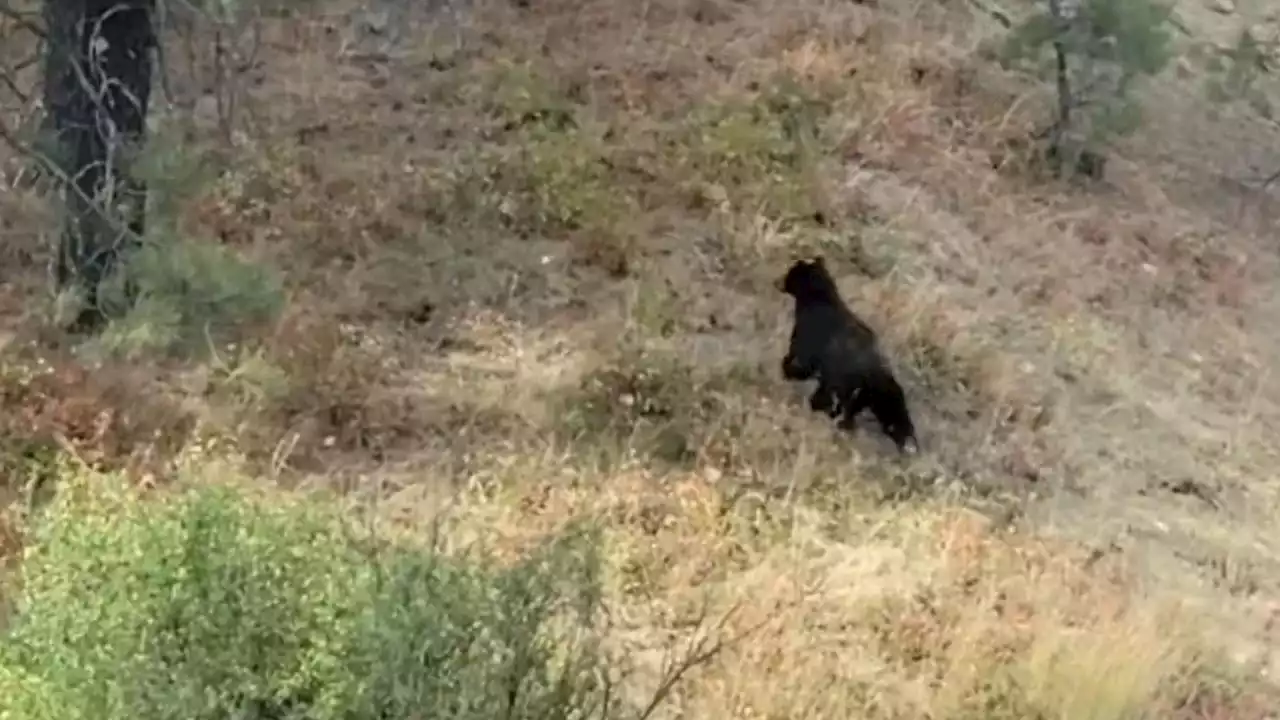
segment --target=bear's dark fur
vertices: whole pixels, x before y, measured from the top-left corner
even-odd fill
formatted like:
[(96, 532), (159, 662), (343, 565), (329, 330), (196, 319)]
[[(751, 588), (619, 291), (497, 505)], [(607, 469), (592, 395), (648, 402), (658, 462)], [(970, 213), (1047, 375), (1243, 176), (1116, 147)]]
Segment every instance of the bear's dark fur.
[(817, 377), (819, 383), (808, 401), (814, 412), (824, 412), (833, 418), (842, 415), (839, 425), (852, 431), (857, 414), (869, 408), (884, 431), (903, 452), (915, 452), (918, 446), (914, 426), (907, 408), (904, 391), (886, 364), (880, 352), (875, 332), (851, 311), (843, 301), (823, 259), (819, 257), (810, 261), (796, 261), (777, 283), (778, 289), (795, 298), (795, 316), (788, 351), (782, 362), (782, 373), (786, 379), (800, 381)]

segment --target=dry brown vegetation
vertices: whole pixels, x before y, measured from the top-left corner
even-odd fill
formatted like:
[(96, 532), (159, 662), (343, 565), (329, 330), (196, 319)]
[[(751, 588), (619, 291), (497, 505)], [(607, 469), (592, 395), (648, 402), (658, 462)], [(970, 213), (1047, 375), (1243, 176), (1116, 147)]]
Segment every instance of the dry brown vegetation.
[[(512, 554), (582, 514), (605, 521), (616, 654), (640, 684), (660, 673), (664, 649), (706, 630), (705, 614), (725, 633), (753, 630), (682, 681), (669, 701), (671, 717), (940, 718), (1258, 718), (1273, 710), (1263, 682), (1280, 674), (1280, 506), (1275, 479), (1280, 387), (1268, 371), (1280, 347), (1273, 201), (1208, 179), (1231, 173), (1230, 157), (1181, 152), (1190, 126), (1211, 145), (1244, 132), (1240, 118), (1208, 116), (1198, 95), (1153, 90), (1148, 127), (1116, 155), (1105, 187), (1052, 184), (1016, 162), (992, 167), (1044, 115), (1046, 90), (999, 69), (984, 50), (997, 33), (961, 3), (681, 0), (478, 1), (465, 8), (373, 11), (329, 0), (311, 9), (265, 13), (233, 34), (235, 74), (216, 80), (210, 47), (177, 33), (169, 44), (175, 105), (161, 113), (165, 152), (199, 160), (212, 180), (176, 204), (172, 236), (220, 245), (281, 275), (288, 300), (278, 321), (188, 359), (147, 346), (148, 316), (118, 325), (103, 341), (73, 347), (53, 326), (58, 303), (44, 298), (43, 247), (53, 216), (8, 148), (0, 148), (7, 187), (0, 195), (0, 331), (5, 339), (0, 499), (18, 500), (42, 453), (68, 451), (161, 485), (177, 447), (199, 435), (235, 442), (264, 481), (340, 490), (409, 530), (444, 517), (450, 543), (481, 540)], [(850, 440), (821, 421), (777, 374), (790, 306), (770, 283), (798, 253), (824, 253), (852, 306), (879, 329), (909, 392), (925, 453), (906, 463), (870, 428)], [(0, 523), (0, 551), (19, 545), (17, 511)], [(1280, 147), (1264, 126), (1247, 139), (1251, 147)]]

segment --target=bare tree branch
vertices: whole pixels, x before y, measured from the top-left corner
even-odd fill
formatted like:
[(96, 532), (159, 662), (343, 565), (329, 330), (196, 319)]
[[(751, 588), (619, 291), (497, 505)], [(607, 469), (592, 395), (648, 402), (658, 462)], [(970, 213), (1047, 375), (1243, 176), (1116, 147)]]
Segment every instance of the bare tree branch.
[(987, 15), (992, 18), (1005, 29), (1012, 29), (1014, 23), (1006, 11), (985, 0), (969, 0), (970, 4)]
[(11, 71), (7, 69), (0, 69), (0, 83), (7, 87), (24, 105), (30, 102), (30, 98), (19, 86)]
[(128, 226), (106, 210), (100, 202), (84, 193), (72, 177), (68, 175), (58, 164), (41, 152), (20, 140), (13, 131), (0, 120), (0, 140), (11, 147), (18, 154), (35, 162), (45, 171), (50, 173), (58, 182), (71, 190), (104, 221), (110, 224), (113, 231), (119, 233), (122, 238), (139, 239)]

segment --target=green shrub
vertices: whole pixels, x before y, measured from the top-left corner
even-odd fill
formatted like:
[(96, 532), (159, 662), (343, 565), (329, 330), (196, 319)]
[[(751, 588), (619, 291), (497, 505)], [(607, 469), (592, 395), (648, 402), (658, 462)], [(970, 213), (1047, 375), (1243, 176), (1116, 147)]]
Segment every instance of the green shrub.
[(398, 546), (371, 549), (344, 531), (334, 511), (316, 502), (272, 503), (226, 487), (207, 487), (142, 500), (118, 478), (100, 476), (71, 479), (34, 529), (16, 609), (0, 642), (0, 718), (16, 720), (251, 718), (569, 718), (606, 716), (602, 666), (589, 625), (598, 601), (594, 543), (588, 533), (574, 531), (554, 540), (525, 562), (511, 569)]
[(782, 73), (749, 100), (713, 101), (693, 107), (686, 119), (672, 159), (679, 167), (686, 191), (695, 204), (752, 208), (767, 216), (792, 221), (808, 218), (821, 208), (820, 188), (815, 185), (815, 170), (829, 142), (823, 126), (832, 109), (813, 87)]
[(505, 170), (518, 182), (510, 196), (517, 199), (521, 225), (550, 233), (583, 230), (612, 234), (619, 223), (628, 216), (633, 204), (611, 175), (608, 145), (595, 133), (584, 130), (549, 130), (537, 125), (519, 132), (521, 153)]
[(1054, 78), (1058, 97), (1058, 109), (1053, 126), (1064, 135), (1064, 148), (1077, 158), (1067, 164), (1078, 164), (1081, 151), (1100, 152), (1112, 140), (1135, 132), (1141, 126), (1141, 109), (1136, 87), (1141, 80), (1159, 74), (1173, 56), (1171, 6), (1159, 0), (1083, 0), (1072, 17), (1059, 19), (1053, 13), (1052, 3), (1038, 3), (1039, 9), (1014, 28), (1005, 39), (1002, 60), (1008, 67), (1017, 67), (1044, 79)]
[[(282, 282), (273, 269), (245, 261), (228, 249), (215, 243), (174, 238), (163, 241), (149, 240), (131, 254), (123, 272), (118, 274), (107, 287), (103, 299), (128, 312), (112, 314), (116, 317), (99, 340), (106, 350), (128, 357), (149, 351), (189, 350), (206, 346), (211, 339), (227, 337), (243, 325), (266, 321), (276, 316), (285, 303)], [(135, 304), (127, 307), (123, 290), (126, 280), (136, 288)]]
[(745, 387), (758, 388), (759, 368), (748, 362), (721, 365), (709, 370), (688, 365), (687, 358), (672, 350), (633, 340), (584, 376), (577, 386), (559, 393), (551, 399), (558, 409), (559, 427), (565, 441), (573, 444), (580, 460), (595, 451), (601, 460), (638, 451), (663, 462), (686, 465), (739, 429), (750, 411), (747, 405), (732, 401)]
[(1243, 102), (1267, 119), (1273, 119), (1274, 113), (1271, 98), (1274, 94), (1276, 83), (1271, 79), (1269, 70), (1277, 53), (1276, 43), (1264, 41), (1258, 37), (1256, 29), (1245, 27), (1239, 30), (1233, 46), (1216, 50), (1211, 54), (1206, 63), (1209, 72), (1205, 80), (1208, 99), (1218, 108), (1228, 103)]

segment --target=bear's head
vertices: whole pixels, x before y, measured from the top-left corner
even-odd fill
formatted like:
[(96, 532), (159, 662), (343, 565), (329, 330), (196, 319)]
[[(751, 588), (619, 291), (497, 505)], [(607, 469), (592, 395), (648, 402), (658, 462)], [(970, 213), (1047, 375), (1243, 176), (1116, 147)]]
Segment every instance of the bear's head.
[(792, 264), (784, 276), (777, 281), (776, 286), (780, 291), (793, 296), (799, 301), (810, 301), (815, 300), (830, 301), (838, 299), (838, 292), (833, 278), (825, 265), (824, 258), (819, 256), (811, 260), (799, 260)]

